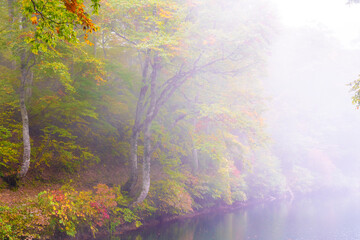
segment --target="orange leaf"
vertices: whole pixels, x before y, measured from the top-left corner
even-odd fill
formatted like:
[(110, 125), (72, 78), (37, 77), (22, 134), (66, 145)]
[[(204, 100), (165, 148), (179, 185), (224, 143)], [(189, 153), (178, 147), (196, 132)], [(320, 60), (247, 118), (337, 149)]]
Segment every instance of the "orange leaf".
[(37, 17), (35, 16), (31, 17), (30, 19), (32, 22), (32, 24), (37, 24), (38, 22), (37, 21)]

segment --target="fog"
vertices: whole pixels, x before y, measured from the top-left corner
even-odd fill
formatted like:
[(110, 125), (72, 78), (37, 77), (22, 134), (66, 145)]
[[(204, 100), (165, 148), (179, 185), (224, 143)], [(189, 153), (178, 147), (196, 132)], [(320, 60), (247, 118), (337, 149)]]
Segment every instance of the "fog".
[(339, 181), (339, 176), (358, 177), (360, 170), (360, 149), (357, 139), (360, 134), (360, 112), (352, 102), (352, 94), (349, 84), (357, 79), (360, 72), (360, 52), (359, 43), (360, 35), (359, 6), (355, 4), (349, 5), (342, 1), (290, 1), (274, 0), (278, 15), (279, 25), (278, 32), (271, 45), (271, 52), (268, 62), (268, 75), (264, 84), (269, 100), (266, 117), (268, 121), (268, 130), (272, 137), (274, 154), (283, 162), (283, 169), (288, 169), (298, 165), (327, 176), (333, 181)]

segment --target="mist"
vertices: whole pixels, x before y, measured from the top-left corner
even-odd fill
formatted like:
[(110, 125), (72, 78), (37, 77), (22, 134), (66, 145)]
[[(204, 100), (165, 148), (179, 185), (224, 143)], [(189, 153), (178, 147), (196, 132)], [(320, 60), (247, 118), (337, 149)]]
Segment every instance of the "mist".
[[(349, 84), (358, 79), (360, 62), (360, 52), (356, 39), (359, 39), (359, 25), (351, 21), (355, 19), (352, 14), (354, 10), (359, 11), (358, 6), (353, 5), (349, 6), (343, 3), (336, 16), (336, 21), (328, 21), (327, 16), (334, 14), (334, 9), (324, 3), (320, 7), (306, 2), (297, 3), (298, 12), (304, 13), (302, 22), (296, 15), (290, 16), (292, 9), (286, 9), (283, 2), (278, 1), (279, 30), (271, 45), (270, 56), (268, 60), (268, 75), (264, 83), (265, 92), (270, 96), (266, 118), (268, 122), (268, 129), (273, 141), (272, 148), (276, 156), (281, 160), (283, 169), (288, 172), (295, 166), (303, 166), (321, 179), (319, 183), (344, 184), (358, 184), (358, 177), (360, 169), (360, 149), (357, 142), (360, 131), (360, 113), (352, 101), (353, 93)], [(307, 21), (312, 16), (306, 15), (307, 11), (317, 7), (318, 16), (314, 19)]]
[[(309, 0), (297, 1), (279, 0), (53, 0), (0, 1), (0, 124), (0, 220), (0, 239), (41, 239), (62, 238), (91, 239), (107, 237), (113, 239), (127, 231), (154, 224), (165, 226), (127, 239), (223, 239), (261, 239), (265, 240), (306, 239), (359, 239), (360, 233), (356, 225), (360, 220), (360, 149), (357, 141), (360, 131), (360, 5), (358, 0)], [(165, 222), (215, 211), (221, 214), (169, 228)], [(340, 230), (331, 233), (324, 226)]]

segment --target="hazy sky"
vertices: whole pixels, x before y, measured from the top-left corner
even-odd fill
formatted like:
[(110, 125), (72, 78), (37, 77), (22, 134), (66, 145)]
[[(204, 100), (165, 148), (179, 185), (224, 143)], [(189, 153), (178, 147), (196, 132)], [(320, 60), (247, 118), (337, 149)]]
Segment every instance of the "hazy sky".
[(268, 77), (265, 82), (265, 88), (272, 97), (267, 115), (269, 131), (273, 137), (274, 147), (277, 156), (283, 160), (290, 159), (299, 163), (308, 161), (316, 163), (316, 159), (310, 158), (313, 150), (319, 151), (330, 161), (346, 172), (359, 176), (360, 168), (360, 150), (356, 140), (360, 134), (360, 110), (356, 110), (351, 100), (352, 93), (348, 84), (358, 78), (360, 71), (360, 4), (346, 5), (347, 0), (270, 0), (276, 4), (278, 14), (283, 28), (272, 43), (271, 54), (268, 61)]
[(360, 48), (360, 4), (353, 4), (349, 6), (346, 4), (347, 0), (303, 0), (299, 1), (291, 0), (272, 0), (276, 4), (281, 20), (284, 25), (289, 27), (306, 26), (312, 26), (322, 28), (324, 30), (328, 30), (347, 47), (355, 47)]

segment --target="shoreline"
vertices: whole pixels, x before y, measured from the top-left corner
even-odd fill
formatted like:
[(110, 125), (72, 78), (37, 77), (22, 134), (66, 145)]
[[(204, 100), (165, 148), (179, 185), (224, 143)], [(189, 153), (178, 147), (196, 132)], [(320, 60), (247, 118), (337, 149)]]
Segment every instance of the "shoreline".
[[(110, 236), (115, 237), (125, 237), (130, 234), (134, 234), (139, 233), (158, 226), (169, 224), (175, 222), (193, 218), (204, 215), (216, 213), (223, 214), (235, 211), (239, 209), (246, 209), (255, 205), (268, 204), (275, 202), (287, 201), (292, 202), (295, 198), (289, 198), (289, 196), (284, 196), (276, 198), (272, 197), (269, 197), (265, 199), (254, 199), (243, 202), (236, 202), (230, 205), (223, 204), (219, 203), (211, 207), (200, 209), (186, 214), (180, 215), (167, 216), (163, 215), (156, 218), (147, 220), (143, 222), (141, 226), (136, 227), (135, 223), (126, 223), (115, 228), (117, 229), (111, 233), (105, 230), (101, 230), (97, 233), (95, 238), (92, 237), (88, 234), (83, 232), (82, 239), (105, 239), (109, 238)], [(317, 197), (322, 197), (324, 192), (315, 192), (313, 193), (304, 194), (296, 195), (296, 199), (300, 199), (304, 197), (308, 197), (310, 196)], [(324, 191), (331, 196), (340, 196), (332, 191)], [(345, 192), (347, 196), (350, 192)]]
[[(189, 213), (182, 215), (177, 215), (165, 217), (159, 217), (158, 219), (154, 219), (144, 222), (141, 226), (137, 227), (133, 223), (120, 226), (118, 228), (113, 234), (113, 236), (121, 237), (127, 234), (138, 232), (163, 224), (167, 224), (173, 222), (189, 219), (200, 216), (213, 213), (225, 213), (233, 211), (239, 209), (244, 209), (251, 206), (264, 203), (269, 203), (275, 201), (283, 200), (285, 198), (280, 198), (278, 199), (254, 200), (243, 202), (237, 202), (231, 205), (220, 205), (202, 209)], [(108, 236), (108, 233), (101, 234), (100, 231), (95, 239), (103, 239), (102, 237)]]
[[(270, 197), (262, 200), (256, 199), (249, 200), (244, 202), (236, 202), (230, 205), (222, 204), (208, 208), (201, 209), (192, 213), (188, 213), (183, 215), (179, 215), (164, 217), (159, 220), (158, 219), (154, 219), (144, 222), (140, 227), (136, 227), (134, 224), (130, 224), (124, 225), (119, 227), (115, 233), (114, 231), (114, 236), (120, 237), (130, 233), (139, 232), (152, 227), (158, 226), (162, 224), (167, 224), (173, 222), (189, 219), (200, 216), (213, 213), (226, 213), (234, 211), (240, 209), (245, 209), (255, 205), (266, 204), (274, 202), (283, 201), (288, 201), (292, 202), (295, 199), (312, 196), (321, 196), (322, 194), (318, 192), (312, 192), (314, 193), (295, 195), (297, 196), (292, 198), (288, 196), (279, 197), (279, 198)], [(102, 235), (100, 233), (96, 239), (102, 239), (101, 236), (106, 236), (106, 234)]]

